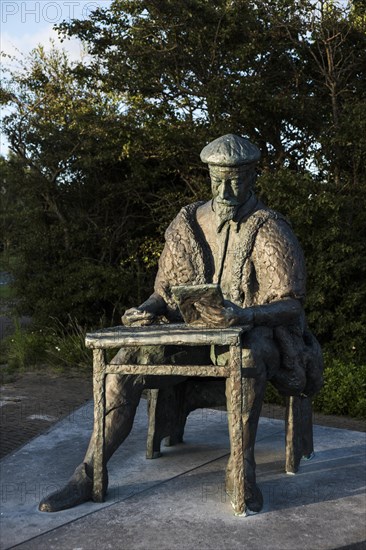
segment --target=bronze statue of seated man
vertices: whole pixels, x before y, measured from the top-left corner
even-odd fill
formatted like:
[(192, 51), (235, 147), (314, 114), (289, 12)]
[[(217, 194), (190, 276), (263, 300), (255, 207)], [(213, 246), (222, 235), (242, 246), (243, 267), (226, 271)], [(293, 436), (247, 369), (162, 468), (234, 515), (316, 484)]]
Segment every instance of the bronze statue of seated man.
[[(138, 307), (127, 310), (123, 317), (123, 324), (131, 326), (149, 325), (164, 316), (169, 322), (182, 321), (180, 313), (172, 294), (172, 287), (179, 285), (198, 285), (215, 282), (221, 287), (224, 299), (223, 305), (211, 304), (203, 301), (196, 304), (202, 324), (211, 327), (247, 326), (243, 342), (243, 361), (255, 367), (256, 377), (245, 380), (249, 387), (249, 399), (243, 412), (246, 506), (249, 511), (258, 512), (262, 507), (262, 495), (256, 483), (254, 449), (257, 427), (266, 383), (268, 379), (285, 395), (311, 395), (320, 389), (322, 382), (322, 362), (319, 344), (307, 328), (303, 308), (306, 278), (303, 253), (289, 224), (283, 216), (267, 208), (255, 195), (256, 164), (261, 156), (258, 148), (246, 139), (229, 133), (207, 145), (201, 152), (201, 160), (208, 164), (212, 187), (212, 201), (193, 203), (183, 208), (169, 226), (165, 235), (165, 246), (160, 258), (154, 291), (148, 300)], [(180, 383), (183, 377), (108, 375), (106, 383), (106, 456), (108, 460), (130, 432), (142, 392), (146, 388), (160, 388)], [(68, 508), (92, 499), (93, 461), (93, 436), (83, 462), (79, 465), (65, 487), (43, 499), (39, 506), (40, 511), (52, 512)], [(137, 352), (122, 348), (112, 362), (162, 362), (173, 352), (167, 348), (140, 348)], [(228, 359), (226, 350), (216, 347), (212, 349), (188, 348), (176, 354), (176, 361), (207, 364), (207, 352), (215, 364), (225, 364)], [(230, 459), (227, 471), (227, 489), (230, 490)]]

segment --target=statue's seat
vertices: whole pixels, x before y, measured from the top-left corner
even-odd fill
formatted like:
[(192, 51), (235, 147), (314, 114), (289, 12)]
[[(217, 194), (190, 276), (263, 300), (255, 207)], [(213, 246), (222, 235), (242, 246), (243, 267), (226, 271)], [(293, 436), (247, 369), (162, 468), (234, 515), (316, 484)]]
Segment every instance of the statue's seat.
[[(146, 453), (146, 458), (151, 459), (161, 457), (161, 445), (170, 446), (182, 443), (187, 417), (192, 411), (202, 408), (219, 408), (225, 411), (227, 403), (225, 392), (225, 379), (211, 378), (197, 378), (193, 377), (174, 386), (161, 389), (152, 389), (147, 391), (148, 407), (148, 431)], [(295, 474), (298, 470), (301, 458), (309, 459), (313, 454), (312, 408), (310, 399), (303, 396), (286, 396), (285, 423), (286, 454), (285, 465), (285, 471), (290, 474)]]

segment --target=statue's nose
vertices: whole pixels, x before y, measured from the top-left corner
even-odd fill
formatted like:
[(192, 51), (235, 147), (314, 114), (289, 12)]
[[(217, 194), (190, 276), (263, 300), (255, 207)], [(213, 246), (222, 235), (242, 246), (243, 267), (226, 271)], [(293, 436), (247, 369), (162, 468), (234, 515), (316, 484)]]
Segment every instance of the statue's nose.
[(228, 199), (230, 196), (230, 187), (228, 183), (229, 182), (223, 181), (220, 186), (220, 198), (224, 199)]

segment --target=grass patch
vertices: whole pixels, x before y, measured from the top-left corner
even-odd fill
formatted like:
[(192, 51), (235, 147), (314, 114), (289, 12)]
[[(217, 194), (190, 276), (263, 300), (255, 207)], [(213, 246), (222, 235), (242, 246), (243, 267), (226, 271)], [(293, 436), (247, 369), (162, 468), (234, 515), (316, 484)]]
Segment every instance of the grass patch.
[(60, 370), (74, 368), (84, 371), (91, 369), (93, 360), (92, 355), (92, 350), (85, 347), (85, 342), (86, 330), (79, 325), (76, 320), (69, 318), (69, 322), (66, 328), (55, 319), (55, 328), (47, 334), (47, 346), (46, 350), (48, 363), (55, 369)]
[(45, 356), (45, 349), (44, 340), (40, 338), (39, 334), (35, 331), (22, 328), (19, 319), (14, 319), (14, 332), (4, 340), (5, 350), (7, 357), (7, 362), (10, 368), (10, 369), (23, 371), (42, 363)]
[(21, 327), (19, 319), (14, 319), (14, 332), (1, 343), (1, 355), (3, 362), (8, 364), (10, 371), (23, 371), (46, 368), (58, 372), (67, 372), (76, 368), (79, 372), (86, 372), (92, 369), (92, 351), (85, 347), (85, 332), (76, 322), (71, 320), (66, 328), (59, 326), (55, 323), (56, 328), (39, 329), (35, 328), (25, 328)]

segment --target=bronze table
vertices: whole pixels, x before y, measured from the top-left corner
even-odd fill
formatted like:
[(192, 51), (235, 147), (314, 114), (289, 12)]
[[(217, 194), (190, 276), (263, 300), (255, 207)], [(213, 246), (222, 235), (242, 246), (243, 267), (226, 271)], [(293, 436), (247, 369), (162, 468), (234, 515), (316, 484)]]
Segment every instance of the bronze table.
[[(242, 379), (254, 376), (253, 369), (242, 366), (241, 335), (247, 329), (241, 326), (219, 329), (194, 327), (183, 324), (170, 324), (168, 325), (154, 325), (133, 328), (121, 326), (104, 329), (86, 335), (86, 346), (93, 349), (93, 374), (95, 443), (93, 499), (98, 502), (103, 502), (105, 491), (103, 471), (106, 467), (104, 452), (105, 408), (105, 379), (107, 374), (200, 376), (198, 377), (226, 377), (226, 384), (230, 386), (230, 402), (227, 401), (228, 421), (231, 425), (234, 443), (231, 452), (233, 464), (234, 482), (233, 492), (231, 496), (233, 509), (236, 515), (245, 514), (245, 492), (243, 447), (242, 404), (246, 397), (245, 392), (246, 384), (242, 384)], [(144, 364), (116, 364), (108, 363), (106, 357), (106, 349), (130, 346), (147, 346), (161, 345), (185, 346), (220, 345), (230, 347), (230, 360), (227, 366), (204, 365)]]

